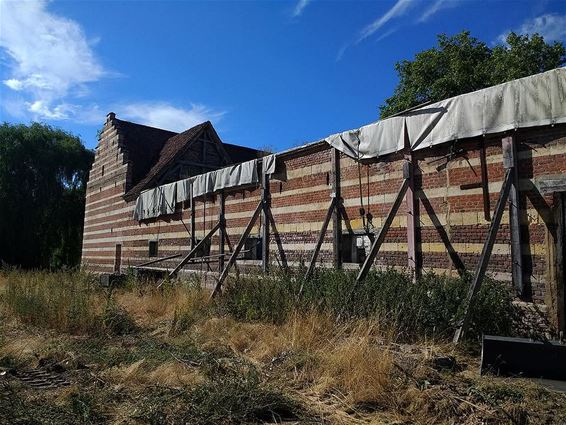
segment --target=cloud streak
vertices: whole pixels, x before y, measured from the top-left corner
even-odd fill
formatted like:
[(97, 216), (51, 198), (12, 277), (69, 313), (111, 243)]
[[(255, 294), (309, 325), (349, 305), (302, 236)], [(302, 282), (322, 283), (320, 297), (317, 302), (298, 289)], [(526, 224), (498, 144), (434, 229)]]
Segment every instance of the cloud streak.
[[(518, 28), (513, 31), (519, 34), (532, 34), (537, 33), (543, 37), (547, 41), (558, 41), (566, 39), (566, 15), (552, 14), (545, 14), (526, 21)], [(498, 36), (497, 40), (502, 43), (506, 43), (507, 36), (511, 31), (506, 31)]]
[(435, 0), (430, 6), (425, 9), (419, 18), (417, 22), (422, 23), (427, 21), (434, 15), (441, 10), (447, 8), (456, 6), (456, 0)]
[(225, 113), (220, 111), (216, 111), (206, 106), (198, 104), (193, 104), (188, 108), (180, 108), (166, 102), (139, 102), (122, 105), (118, 105), (114, 108), (120, 117), (154, 127), (180, 132), (192, 127), (207, 120), (217, 122), (223, 117)]
[(413, 3), (413, 0), (397, 0), (397, 2), (384, 14), (362, 29), (356, 42), (357, 44), (374, 34), (377, 31), (384, 25), (394, 18), (404, 15)]
[(312, 0), (298, 0), (293, 11), (292, 15), (293, 17), (297, 17), (301, 16), (305, 9), (311, 1)]

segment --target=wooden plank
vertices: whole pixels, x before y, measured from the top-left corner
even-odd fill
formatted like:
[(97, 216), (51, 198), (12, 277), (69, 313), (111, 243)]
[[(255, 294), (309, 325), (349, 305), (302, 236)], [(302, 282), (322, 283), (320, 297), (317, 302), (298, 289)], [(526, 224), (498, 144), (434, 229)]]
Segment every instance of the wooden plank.
[(483, 188), (483, 182), (477, 182), (473, 183), (469, 183), (460, 185), (460, 190), (470, 190), (472, 189)]
[(508, 152), (503, 156), (507, 156), (509, 162), (508, 166), (511, 170), (511, 186), (509, 194), (509, 213), (511, 240), (512, 274), (512, 278), (516, 292), (520, 296), (524, 296), (523, 264), (521, 244), (520, 217), (519, 181), (518, 172), (516, 143), (513, 136), (503, 138), (502, 142), (503, 150)]
[(190, 228), (190, 245), (192, 250), (195, 246), (196, 242), (195, 234), (196, 228), (196, 222), (195, 218), (196, 212), (195, 200), (192, 195), (193, 195), (193, 187), (191, 183), (190, 190), (190, 205), (191, 209)]
[(198, 249), (200, 249), (212, 236), (220, 227), (220, 223), (218, 221), (215, 225), (197, 245), (186, 255), (176, 267), (169, 275), (169, 278), (172, 278), (194, 255)]
[(262, 241), (262, 271), (267, 272), (269, 268), (269, 246), (270, 242), (269, 227), (269, 218), (270, 198), (270, 176), (262, 171), (262, 187), (261, 191), (262, 207), (262, 227), (261, 231)]
[(223, 271), (224, 265), (224, 258), (225, 246), (226, 232), (225, 209), (225, 195), (223, 191), (222, 191), (217, 195), (219, 207), (219, 213), (218, 220), (220, 224), (219, 231), (219, 258), (218, 262), (219, 272)]
[(453, 340), (456, 344), (460, 342), (468, 325), (469, 319), (469, 314), (474, 301), (475, 296), (479, 290), (487, 269), (492, 250), (501, 221), (510, 190), (512, 179), (512, 173), (511, 169), (507, 169), (496, 207), (493, 219), (491, 223), (487, 237), (483, 247), (478, 266), (465, 301), (463, 317), (455, 334)]
[(483, 197), (484, 217), (486, 221), (491, 221), (490, 199), (489, 188), (488, 174), (485, 143), (482, 139), (480, 147), (480, 157), (481, 179), (481, 184)]
[(333, 256), (334, 266), (337, 268), (342, 268), (342, 213), (341, 215), (342, 205), (341, 189), (340, 152), (336, 148), (332, 148), (331, 153), (332, 185), (333, 197), (335, 201), (335, 208), (333, 208), (332, 218), (333, 226)]
[(420, 275), (420, 270), (417, 249), (417, 229), (419, 209), (418, 202), (415, 195), (415, 181), (414, 172), (416, 168), (416, 161), (413, 155), (409, 154), (407, 157), (407, 162), (403, 165), (407, 175), (403, 177), (410, 179), (406, 195), (407, 217), (407, 243), (408, 265), (409, 269), (413, 271), (413, 276), (414, 282)]
[(358, 283), (365, 279), (377, 255), (394, 218), (396, 215), (407, 190), (409, 185), (409, 179), (405, 178), (402, 183), (395, 200), (378, 235), (372, 245), (370, 252), (366, 258), (360, 270), (355, 283)]
[(142, 267), (171, 259), (176, 258), (181, 256), (183, 254), (175, 254), (169, 256), (149, 261), (133, 266), (133, 268), (137, 268)]
[[(330, 204), (324, 221), (313, 252), (309, 266), (305, 275), (305, 280), (311, 276), (314, 271), (316, 265), (316, 261), (327, 230), (328, 225), (335, 211), (337, 199), (333, 198)], [(301, 288), (300, 293), (302, 292), (302, 286)]]
[(244, 245), (247, 238), (261, 211), (262, 211), (263, 203), (264, 202), (260, 201), (255, 210), (249, 222), (240, 238), (238, 243), (235, 248), (219, 278), (219, 279), (211, 295), (211, 299), (220, 291), (224, 282), (228, 275), (229, 271), (231, 267), (235, 262), (241, 250)]

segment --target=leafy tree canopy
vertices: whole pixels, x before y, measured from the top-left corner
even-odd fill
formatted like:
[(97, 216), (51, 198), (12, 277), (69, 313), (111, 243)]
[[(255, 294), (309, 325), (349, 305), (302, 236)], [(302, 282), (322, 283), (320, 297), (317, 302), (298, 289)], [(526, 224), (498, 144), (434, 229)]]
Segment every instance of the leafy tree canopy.
[(546, 43), (541, 35), (518, 35), (512, 32), (507, 36), (505, 45), (498, 45), (492, 48), (485, 43), (470, 35), (467, 30), (450, 37), (444, 34), (438, 35), (438, 46), (416, 54), (414, 60), (404, 60), (396, 63), (395, 67), (399, 77), (399, 82), (393, 94), (380, 108), (381, 119), (426, 102), (434, 102), (494, 85), (553, 69), (564, 64), (566, 51), (563, 42)]
[(94, 158), (93, 152), (85, 148), (79, 138), (67, 132), (37, 123), (29, 125), (13, 125), (5, 123), (0, 126), (0, 257), (3, 262), (28, 268), (74, 266), (80, 261), (86, 183), (90, 167)]

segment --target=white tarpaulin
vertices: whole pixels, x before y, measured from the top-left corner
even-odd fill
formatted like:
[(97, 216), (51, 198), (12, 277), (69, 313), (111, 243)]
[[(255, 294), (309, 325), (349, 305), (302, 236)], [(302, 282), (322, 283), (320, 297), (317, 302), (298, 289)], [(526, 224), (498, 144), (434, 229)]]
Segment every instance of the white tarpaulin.
[(220, 191), (227, 188), (242, 187), (258, 184), (259, 180), (257, 168), (258, 159), (249, 161), (168, 184), (144, 191), (137, 199), (134, 214), (134, 219), (141, 220), (175, 213), (175, 203), (190, 200), (192, 187), (192, 196), (196, 197)]
[(405, 143), (405, 128), (412, 150), (417, 150), (464, 138), (522, 128), (562, 123), (566, 123), (566, 67), (554, 70), (451, 98), (407, 112), (402, 115), (386, 119), (360, 128), (329, 136), (325, 141), (345, 154), (357, 159), (367, 159), (374, 158), (402, 150)]
[(183, 202), (189, 200), (191, 196), (190, 195), (190, 188), (192, 183), (194, 179), (193, 177), (182, 180), (178, 181), (177, 182), (177, 187), (176, 198), (177, 202)]
[(272, 154), (262, 157), (263, 165), (263, 173), (266, 174), (271, 174), (275, 173), (276, 165), (276, 156), (275, 154)]
[(176, 196), (176, 192), (177, 181), (169, 184), (164, 185), (142, 192), (136, 201), (136, 205), (134, 211), (134, 219), (140, 220), (157, 217), (161, 215), (172, 214), (175, 212)]
[(218, 191), (223, 189), (256, 184), (258, 183), (257, 160), (252, 160), (246, 162), (222, 169), (216, 171), (216, 176), (214, 188), (214, 191)]
[(193, 186), (193, 197), (197, 197), (206, 194), (217, 192), (223, 189), (245, 186), (254, 185), (259, 182), (257, 167), (257, 159), (249, 161), (203, 174), (194, 177)]

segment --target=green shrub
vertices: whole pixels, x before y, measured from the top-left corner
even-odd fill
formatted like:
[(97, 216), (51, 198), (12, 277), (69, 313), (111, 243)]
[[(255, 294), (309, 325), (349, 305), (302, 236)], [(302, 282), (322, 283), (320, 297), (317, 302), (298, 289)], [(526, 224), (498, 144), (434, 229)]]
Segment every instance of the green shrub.
[[(469, 289), (469, 277), (455, 278), (427, 273), (414, 284), (410, 275), (390, 269), (383, 271), (372, 270), (361, 284), (355, 285), (356, 273), (321, 268), (311, 278), (305, 281), (301, 275), (285, 274), (255, 275), (243, 276), (229, 282), (223, 295), (219, 300), (219, 305), (222, 310), (240, 320), (259, 320), (280, 323), (287, 319), (292, 311), (307, 311), (315, 308), (345, 318), (378, 318), (381, 322), (395, 330), (400, 340), (411, 340), (428, 337), (446, 339), (451, 337), (462, 314), (463, 301)], [(486, 277), (472, 307), (470, 324), (466, 337), (476, 339), (483, 333), (506, 335), (511, 334), (517, 314), (508, 289), (500, 283)]]

